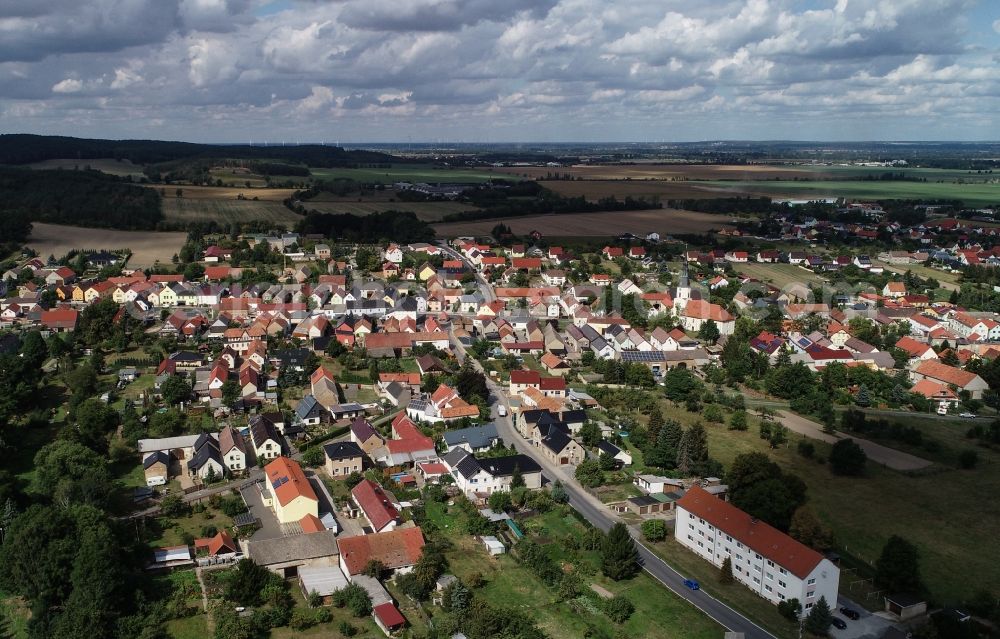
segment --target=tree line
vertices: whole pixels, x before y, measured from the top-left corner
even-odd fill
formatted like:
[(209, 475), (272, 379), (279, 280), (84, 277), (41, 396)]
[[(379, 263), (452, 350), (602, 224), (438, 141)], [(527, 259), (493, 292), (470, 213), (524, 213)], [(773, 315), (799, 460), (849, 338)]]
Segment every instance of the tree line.
[(155, 190), (131, 184), (116, 177), (94, 171), (32, 170), (0, 166), (0, 223), (5, 228), (12, 226), (23, 233), (25, 221), (137, 230), (152, 230), (163, 218), (160, 195)]

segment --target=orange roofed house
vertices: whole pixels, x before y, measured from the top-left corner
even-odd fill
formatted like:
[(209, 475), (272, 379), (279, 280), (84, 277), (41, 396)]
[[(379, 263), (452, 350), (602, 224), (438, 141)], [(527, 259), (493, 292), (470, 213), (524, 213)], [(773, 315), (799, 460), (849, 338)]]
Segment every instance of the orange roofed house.
[(972, 399), (981, 399), (984, 391), (988, 389), (988, 384), (977, 374), (947, 365), (939, 361), (933, 359), (922, 361), (913, 371), (913, 377), (916, 381), (927, 379), (945, 386), (953, 386), (959, 391), (968, 391)]
[(840, 570), (829, 559), (787, 535), (713, 495), (699, 486), (692, 486), (676, 504), (675, 538), (682, 545), (716, 566), (721, 566), (726, 559), (730, 559), (734, 579), (774, 605), (791, 598), (800, 601), (805, 615), (823, 597), (832, 608), (837, 605)]
[(289, 523), (301, 521), (306, 515), (318, 516), (318, 499), (314, 490), (297, 462), (286, 457), (279, 457), (264, 467), (266, 478), (265, 489), (263, 493), (265, 504), (273, 508), (280, 523)]
[(370, 561), (379, 561), (389, 570), (402, 574), (410, 571), (420, 558), (424, 544), (424, 538), (420, 527), (407, 527), (384, 532), (338, 539), (341, 569), (349, 578), (362, 573)]

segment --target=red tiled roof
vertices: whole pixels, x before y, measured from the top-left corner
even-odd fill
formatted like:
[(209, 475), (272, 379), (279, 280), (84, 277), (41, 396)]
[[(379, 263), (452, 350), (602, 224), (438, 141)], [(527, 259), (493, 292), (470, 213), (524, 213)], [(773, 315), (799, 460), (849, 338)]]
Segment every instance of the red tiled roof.
[(960, 388), (963, 388), (975, 380), (978, 376), (974, 373), (950, 366), (938, 361), (932, 360), (928, 360), (921, 363), (918, 367), (915, 372), (920, 375), (948, 384), (953, 384)]
[(519, 385), (523, 384), (532, 385), (538, 385), (540, 382), (540, 376), (537, 371), (527, 370), (512, 370), (510, 373), (510, 383)]
[(702, 519), (721, 531), (741, 542), (756, 552), (791, 572), (801, 579), (805, 579), (820, 562), (824, 558), (818, 552), (806, 546), (762, 521), (757, 520), (738, 508), (714, 496), (698, 486), (692, 486), (684, 496), (676, 502), (677, 506)]
[(370, 480), (365, 479), (354, 487), (351, 492), (354, 500), (364, 512), (376, 533), (398, 518), (399, 514), (397, 510), (381, 487)]
[(349, 575), (360, 574), (370, 560), (379, 560), (390, 570), (414, 565), (420, 558), (424, 544), (424, 538), (420, 527), (411, 527), (385, 532), (337, 539), (341, 559)]
[(222, 552), (236, 552), (237, 547), (227, 531), (224, 530), (219, 532), (216, 536), (210, 539), (208, 545), (208, 551), (210, 555), (216, 555)]
[(389, 629), (406, 624), (406, 619), (393, 603), (387, 602), (374, 607), (373, 612), (377, 618), (381, 621), (382, 625)]
[(265, 473), (275, 495), (282, 506), (287, 505), (299, 496), (318, 502), (317, 496), (298, 463), (282, 455), (264, 467)]
[(312, 533), (325, 531), (326, 529), (320, 519), (310, 513), (304, 516), (299, 522), (303, 533)]

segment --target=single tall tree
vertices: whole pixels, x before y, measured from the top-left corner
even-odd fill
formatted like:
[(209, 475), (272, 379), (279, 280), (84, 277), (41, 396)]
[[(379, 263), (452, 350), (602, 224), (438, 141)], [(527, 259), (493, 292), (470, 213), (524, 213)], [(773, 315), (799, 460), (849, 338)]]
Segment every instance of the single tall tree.
[(677, 467), (681, 472), (698, 474), (703, 471), (708, 460), (707, 434), (704, 427), (699, 421), (683, 432), (678, 446), (677, 459)]
[(825, 636), (833, 619), (829, 604), (823, 595), (819, 600), (811, 609), (805, 620), (805, 629), (810, 633), (819, 636)]
[(719, 582), (723, 584), (728, 584), (733, 583), (734, 579), (732, 572), (732, 565), (730, 557), (727, 556), (724, 560), (720, 568)]
[(625, 525), (619, 522), (613, 525), (604, 539), (602, 545), (602, 563), (601, 568), (604, 575), (616, 581), (629, 578), (635, 575), (639, 570), (638, 555), (635, 545)]
[(887, 541), (876, 563), (876, 583), (890, 592), (904, 592), (918, 594), (924, 590), (919, 567), (919, 554), (915, 546), (905, 539), (897, 535), (893, 535)]

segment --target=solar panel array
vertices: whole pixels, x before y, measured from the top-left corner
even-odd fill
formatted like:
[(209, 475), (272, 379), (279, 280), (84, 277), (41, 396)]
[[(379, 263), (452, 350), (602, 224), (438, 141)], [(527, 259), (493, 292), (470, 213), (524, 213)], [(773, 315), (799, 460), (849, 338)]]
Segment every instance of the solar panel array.
[(622, 360), (628, 362), (658, 362), (664, 360), (664, 356), (661, 352), (655, 351), (622, 351), (621, 354)]

